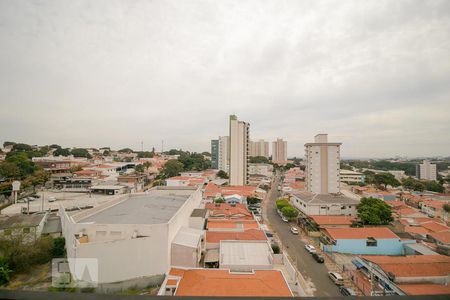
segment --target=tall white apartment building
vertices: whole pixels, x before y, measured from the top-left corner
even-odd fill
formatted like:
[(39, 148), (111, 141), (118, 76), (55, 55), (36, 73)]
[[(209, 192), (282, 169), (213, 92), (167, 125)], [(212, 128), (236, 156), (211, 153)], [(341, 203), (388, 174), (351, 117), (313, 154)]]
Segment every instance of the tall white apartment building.
[(249, 124), (243, 121), (239, 121), (235, 115), (230, 115), (229, 132), (229, 171), (230, 185), (244, 185), (248, 184), (248, 172), (249, 140)]
[(250, 141), (249, 145), (250, 150), (249, 152), (249, 156), (262, 156), (268, 158), (269, 158), (269, 143), (262, 139), (261, 139), (257, 141)]
[(228, 153), (229, 136), (220, 136), (218, 142), (219, 140), (218, 151), (218, 169), (224, 171), (228, 173), (229, 169), (229, 151)]
[(437, 180), (437, 173), (436, 164), (432, 164), (429, 160), (424, 160), (422, 164), (418, 164), (416, 167), (416, 176), (418, 179), (429, 180)]
[(328, 143), (328, 134), (319, 134), (315, 136), (315, 143), (305, 143), (306, 169), (306, 181), (305, 185), (307, 191), (318, 194), (336, 194), (340, 192), (340, 149), (341, 143)]
[(283, 139), (277, 138), (277, 140), (273, 142), (272, 143), (272, 161), (273, 163), (282, 164), (286, 163), (287, 159), (287, 141), (283, 141)]

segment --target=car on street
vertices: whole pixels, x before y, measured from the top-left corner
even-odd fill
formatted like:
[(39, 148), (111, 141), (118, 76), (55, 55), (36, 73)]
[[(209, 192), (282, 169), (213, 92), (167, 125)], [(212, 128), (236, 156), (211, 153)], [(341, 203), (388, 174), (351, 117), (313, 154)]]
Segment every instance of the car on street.
[(357, 296), (357, 295), (353, 289), (342, 286), (339, 289), (341, 294), (344, 296)]
[(268, 238), (272, 238), (273, 237), (273, 233), (269, 231), (265, 231), (265, 233)]
[(282, 220), (287, 223), (290, 221), (286, 218), (287, 217), (282, 216)]
[(330, 271), (328, 274), (329, 277), (336, 285), (341, 286), (344, 284), (343, 279), (343, 278), (340, 273)]
[(297, 235), (299, 234), (299, 232), (297, 228), (295, 227), (291, 227), (290, 230), (292, 234)]
[(51, 197), (48, 197), (48, 202), (55, 202), (56, 200), (57, 199), (53, 196), (49, 196)]
[(312, 253), (312, 257), (319, 263), (324, 263), (324, 257), (321, 255), (317, 253)]
[(316, 250), (314, 246), (312, 245), (307, 244), (304, 246), (305, 248), (308, 252), (308, 253), (313, 254), (311, 253), (316, 253)]

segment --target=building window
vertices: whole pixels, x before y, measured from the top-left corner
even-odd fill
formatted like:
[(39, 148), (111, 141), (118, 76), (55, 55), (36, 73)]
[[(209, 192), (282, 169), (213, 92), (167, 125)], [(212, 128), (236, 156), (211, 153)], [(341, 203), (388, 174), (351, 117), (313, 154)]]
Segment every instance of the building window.
[(23, 233), (30, 233), (30, 228), (23, 228), (22, 232), (23, 230)]
[(368, 237), (367, 241), (366, 242), (366, 246), (369, 247), (376, 247), (377, 245), (377, 241), (376, 239), (372, 237)]

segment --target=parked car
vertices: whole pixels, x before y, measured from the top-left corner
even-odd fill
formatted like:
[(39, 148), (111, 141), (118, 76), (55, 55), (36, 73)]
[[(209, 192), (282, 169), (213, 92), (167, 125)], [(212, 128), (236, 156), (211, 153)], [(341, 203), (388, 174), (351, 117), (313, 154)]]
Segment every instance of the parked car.
[(319, 263), (324, 263), (324, 257), (316, 252), (317, 253), (312, 253), (312, 257)]
[(343, 285), (343, 278), (340, 273), (335, 272), (331, 272), (331, 271), (327, 273), (329, 277), (336, 285), (341, 286)]
[(265, 231), (266, 236), (269, 238), (273, 237), (273, 233), (268, 231)]
[(287, 223), (290, 221), (286, 218), (287, 217), (282, 216), (282, 220)]
[(31, 195), (30, 197), (35, 199), (39, 199), (41, 197), (39, 195), (35, 194), (36, 195)]
[(294, 235), (298, 235), (299, 233), (298, 229), (295, 227), (291, 227), (290, 230)]
[(53, 196), (51, 196), (47, 198), (48, 200), (48, 202), (55, 202), (56, 200), (57, 199)]
[(357, 296), (357, 295), (353, 289), (342, 286), (339, 289), (341, 294), (344, 296)]
[(311, 253), (316, 253), (316, 250), (314, 246), (312, 245), (307, 244), (306, 243), (305, 248), (308, 252), (308, 253), (313, 254)]

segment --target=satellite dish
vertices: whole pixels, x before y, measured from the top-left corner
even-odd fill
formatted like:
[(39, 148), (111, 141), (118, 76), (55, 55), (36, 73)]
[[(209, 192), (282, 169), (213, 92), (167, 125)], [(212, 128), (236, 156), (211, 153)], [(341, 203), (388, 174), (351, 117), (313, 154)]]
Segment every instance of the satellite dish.
[(20, 189), (21, 182), (19, 181), (13, 181), (12, 184), (13, 191), (19, 191)]

